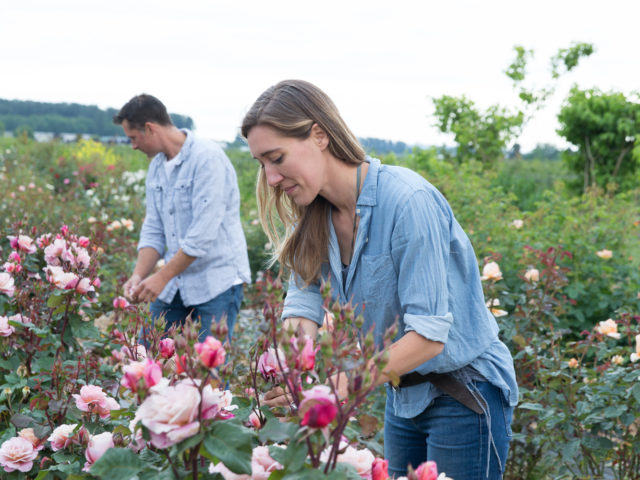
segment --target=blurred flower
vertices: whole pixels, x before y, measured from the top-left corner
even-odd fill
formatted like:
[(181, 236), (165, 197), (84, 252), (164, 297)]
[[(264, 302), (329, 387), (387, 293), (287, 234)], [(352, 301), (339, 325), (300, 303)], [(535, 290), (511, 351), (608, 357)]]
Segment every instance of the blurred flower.
[(9, 473), (18, 470), (24, 473), (29, 472), (33, 466), (33, 461), (37, 458), (38, 454), (30, 441), (18, 436), (5, 441), (0, 447), (0, 464), (4, 468), (5, 472)]
[(15, 329), (13, 326), (8, 323), (8, 318), (5, 316), (0, 316), (0, 337), (7, 337), (14, 333)]
[(311, 428), (322, 429), (332, 422), (337, 413), (337, 400), (335, 396), (331, 391), (330, 387), (326, 385), (317, 385), (308, 390), (302, 391), (303, 399), (299, 407), (299, 412), (303, 419), (301, 423), (303, 426), (307, 426)]
[(26, 191), (26, 187), (22, 185), (20, 185), (19, 187), (18, 185), (18, 189), (21, 193), (22, 192)]
[(157, 448), (166, 448), (196, 434), (200, 428), (200, 423), (198, 419), (198, 415), (201, 398), (198, 389), (192, 385), (182, 382), (170, 387), (167, 379), (163, 379), (160, 383), (150, 389), (150, 394), (138, 408), (135, 415), (135, 420), (140, 422), (149, 430), (151, 443)]
[(530, 268), (525, 272), (524, 277), (526, 281), (534, 283), (539, 281), (539, 271), (535, 268)]
[(260, 416), (255, 412), (257, 411), (253, 410), (249, 416), (247, 421), (248, 425), (256, 429), (256, 430), (261, 428), (262, 422), (261, 424)]
[(20, 235), (16, 236), (10, 236), (6, 237), (10, 240), (10, 246), (14, 249), (23, 251), (29, 254), (36, 252), (37, 248), (34, 244), (34, 241), (29, 237), (25, 235)]
[(375, 458), (372, 464), (371, 480), (385, 480), (389, 478), (388, 469), (388, 460), (379, 458)]
[(208, 336), (204, 342), (196, 343), (194, 347), (200, 358), (203, 364), (209, 368), (213, 368), (223, 364), (225, 360), (226, 352), (221, 343), (221, 342), (212, 336)]
[(598, 252), (597, 250), (596, 255), (603, 259), (610, 259), (612, 256), (612, 251), (605, 249), (599, 251)]
[(15, 286), (13, 277), (9, 273), (5, 272), (0, 272), (0, 293), (6, 294), (7, 296), (12, 297), (15, 291)]
[(119, 296), (113, 299), (113, 307), (117, 309), (126, 309), (130, 305), (128, 301), (123, 297)]
[(438, 476), (437, 467), (436, 463), (432, 461), (427, 461), (418, 466), (418, 467), (415, 471), (416, 476), (418, 480), (437, 480)]
[(51, 434), (48, 438), (48, 440), (51, 444), (51, 448), (54, 452), (59, 450), (65, 448), (71, 444), (77, 436), (73, 434), (77, 424), (64, 424), (55, 428)]
[(575, 358), (571, 358), (568, 362), (569, 369), (570, 368), (577, 368), (579, 365), (579, 363), (577, 359)]
[(173, 339), (169, 338), (165, 338), (160, 341), (160, 352), (162, 357), (166, 359), (172, 357), (175, 353), (175, 343)]
[(122, 226), (121, 222), (117, 220), (115, 220), (108, 225), (106, 229), (108, 231), (117, 230), (115, 229), (120, 229)]
[(18, 252), (17, 251), (13, 251), (9, 254), (8, 259), (8, 261), (13, 262), (19, 264), (23, 261), (22, 260)]
[(108, 450), (115, 447), (113, 440), (113, 436), (111, 432), (104, 432), (100, 434), (91, 436), (85, 451), (85, 457), (87, 461), (83, 467), (83, 471), (89, 472), (92, 465)]
[(304, 346), (300, 352), (298, 351), (299, 347), (298, 344), (299, 340), (296, 336), (291, 338), (291, 342), (293, 349), (296, 354), (296, 368), (305, 371), (313, 370), (315, 364), (316, 354), (320, 348), (319, 346), (314, 349), (313, 342), (310, 336), (304, 335), (303, 339), (304, 343)]
[(58, 288), (67, 290), (74, 289), (78, 283), (79, 278), (76, 274), (69, 272), (65, 272), (61, 266), (55, 266), (48, 265), (43, 268), (46, 274), (47, 280)]
[(254, 480), (267, 480), (273, 471), (278, 470), (282, 470), (284, 467), (270, 456), (268, 446), (258, 446), (253, 449), (251, 461), (252, 472), (251, 479)]
[(87, 220), (88, 223), (95, 223), (97, 221), (96, 217), (92, 216), (90, 216)]
[(500, 303), (499, 299), (495, 298), (488, 301), (487, 301), (486, 305), (490, 310), (492, 314), (496, 317), (501, 317), (509, 314), (508, 313), (508, 312), (504, 310), (497, 308), (500, 304)]
[(120, 384), (133, 392), (137, 392), (139, 380), (143, 377), (145, 369), (144, 363), (139, 361), (132, 361), (123, 367), (123, 375), (121, 379)]
[(640, 358), (640, 334), (637, 334), (635, 338), (636, 343), (635, 352), (631, 354), (630, 358), (633, 363), (637, 362)]
[(512, 221), (511, 226), (512, 226), (517, 229), (519, 229), (523, 227), (523, 220), (519, 219), (516, 219)]
[(102, 418), (108, 418), (111, 410), (116, 410), (120, 409), (120, 406), (116, 400), (110, 397), (108, 397), (101, 387), (94, 385), (85, 385), (80, 390), (80, 394), (73, 394), (78, 409), (85, 412), (97, 413)]
[(495, 262), (490, 262), (484, 265), (482, 273), (481, 280), (488, 280), (497, 281), (502, 279), (502, 274), (500, 270), (499, 265)]
[(143, 376), (145, 384), (148, 388), (152, 387), (158, 383), (162, 377), (162, 368), (160, 364), (148, 357), (143, 363)]
[(624, 361), (624, 358), (620, 355), (614, 355), (611, 360), (613, 364), (617, 365), (621, 365)]
[(606, 321), (601, 321), (595, 328), (596, 332), (610, 337), (612, 338), (619, 339), (621, 335), (617, 331), (617, 325), (615, 321), (611, 319), (607, 319)]
[(134, 224), (133, 220), (129, 219), (121, 219), (121, 223), (123, 227), (127, 229), (128, 231), (132, 231), (134, 228)]
[(283, 364), (284, 371), (289, 371), (285, 363), (286, 361), (284, 353), (279, 349), (270, 348), (260, 356), (258, 362), (258, 371), (262, 374), (265, 379), (272, 380), (276, 380), (280, 375), (281, 369), (278, 361)]

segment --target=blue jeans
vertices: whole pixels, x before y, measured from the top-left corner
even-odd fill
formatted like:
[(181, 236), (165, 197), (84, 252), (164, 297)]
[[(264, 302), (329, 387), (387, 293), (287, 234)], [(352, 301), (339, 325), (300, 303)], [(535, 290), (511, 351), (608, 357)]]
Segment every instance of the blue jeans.
[(178, 290), (171, 303), (167, 303), (157, 299), (150, 306), (151, 317), (154, 322), (163, 315), (165, 320), (165, 332), (174, 325), (183, 326), (187, 317), (191, 313), (192, 320), (200, 322), (198, 340), (203, 341), (206, 337), (211, 335), (211, 325), (214, 318), (218, 323), (225, 315), (228, 328), (227, 340), (231, 341), (233, 330), (243, 297), (243, 285), (239, 284), (231, 287), (211, 300), (202, 304), (190, 306), (185, 306)]
[(393, 414), (392, 391), (388, 392), (385, 415), (384, 436), (385, 458), (389, 460), (388, 470), (391, 476), (405, 476), (407, 472), (407, 465), (411, 464), (414, 468), (428, 460), (435, 461), (439, 472), (445, 472), (447, 476), (457, 480), (501, 479), (504, 471), (510, 441), (512, 436), (511, 427), (513, 411), (499, 389), (488, 382), (472, 381), (468, 386), (484, 397), (488, 407), (488, 415), (475, 413), (448, 395), (440, 395), (422, 413), (411, 419), (400, 418)]

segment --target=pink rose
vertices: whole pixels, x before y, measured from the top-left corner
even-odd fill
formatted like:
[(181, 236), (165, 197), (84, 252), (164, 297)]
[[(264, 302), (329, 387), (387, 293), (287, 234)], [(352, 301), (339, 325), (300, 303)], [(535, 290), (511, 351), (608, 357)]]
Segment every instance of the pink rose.
[(332, 422), (336, 415), (338, 410), (336, 405), (337, 399), (328, 386), (324, 385), (317, 385), (308, 390), (302, 392), (304, 398), (300, 404), (299, 408), (299, 412), (303, 417), (301, 424), (313, 428), (320, 429), (325, 427)]
[(47, 233), (40, 236), (36, 239), (36, 243), (39, 248), (44, 248), (50, 244), (51, 243), (52, 235), (51, 233)]
[(385, 480), (389, 478), (388, 471), (388, 460), (385, 459), (375, 458), (372, 464), (372, 480)]
[(29, 254), (35, 253), (37, 249), (35, 245), (33, 240), (29, 237), (25, 235), (18, 235), (17, 237), (13, 236), (8, 236), (10, 243), (11, 247), (17, 250), (21, 250)]
[(66, 240), (59, 238), (55, 238), (53, 242), (47, 245), (44, 250), (45, 260), (47, 264), (56, 266), (60, 264), (60, 258), (67, 249), (67, 245)]
[(116, 410), (120, 409), (120, 406), (115, 399), (108, 397), (101, 387), (93, 385), (85, 385), (80, 390), (80, 394), (72, 394), (75, 399), (77, 408), (82, 411), (96, 413), (102, 418), (108, 418), (111, 410)]
[(248, 426), (252, 427), (257, 430), (261, 428), (262, 424), (260, 418), (260, 417), (256, 412), (255, 410), (251, 412), (247, 421)]
[(113, 300), (113, 304), (114, 308), (119, 309), (126, 309), (130, 305), (128, 301), (123, 297), (122, 296), (118, 296)]
[(305, 371), (314, 370), (316, 354), (320, 347), (314, 349), (313, 345), (313, 341), (310, 336), (306, 335), (304, 337), (304, 345), (301, 351), (298, 351), (299, 347), (299, 339), (292, 337), (291, 342), (293, 349), (296, 354), (296, 368)]
[(104, 432), (97, 435), (91, 436), (87, 447), (85, 451), (85, 457), (87, 461), (83, 467), (83, 471), (89, 472), (92, 465), (109, 449), (115, 447), (112, 434), (111, 432)]
[(415, 471), (418, 480), (437, 480), (438, 475), (437, 466), (435, 462), (431, 461), (427, 461), (418, 466), (418, 467)]
[(8, 318), (5, 316), (0, 316), (0, 337), (7, 337), (14, 333), (15, 329), (13, 326), (8, 323)]
[(90, 292), (94, 292), (95, 288), (91, 285), (91, 283), (90, 279), (85, 277), (80, 280), (75, 287), (76, 291), (81, 294), (86, 294)]
[(18, 252), (17, 251), (13, 251), (9, 254), (8, 259), (10, 261), (19, 264), (21, 263), (21, 258)]
[(220, 341), (209, 335), (204, 342), (195, 344), (195, 348), (203, 364), (209, 368), (214, 368), (224, 363), (226, 353)]
[(175, 343), (173, 339), (169, 338), (166, 338), (160, 341), (160, 352), (162, 357), (166, 359), (171, 358), (175, 353)]
[(89, 246), (90, 242), (89, 238), (85, 236), (82, 236), (78, 238), (77, 242), (78, 246), (85, 248)]
[(220, 473), (225, 480), (251, 480), (251, 475), (243, 474), (237, 474), (228, 469), (222, 462), (218, 462), (220, 463), (210, 465), (209, 470), (210, 473)]
[(51, 443), (51, 447), (54, 452), (67, 447), (74, 442), (74, 438), (78, 436), (73, 433), (77, 425), (78, 424), (64, 424), (57, 427), (53, 431), (47, 440)]
[[(230, 412), (238, 407), (231, 404), (233, 397), (229, 390), (214, 389), (211, 385), (206, 385), (202, 392), (202, 419), (209, 419), (215, 418), (224, 419), (228, 419), (235, 416)], [(193, 385), (193, 389), (199, 385), (199, 381), (195, 383), (189, 380), (184, 380), (183, 382), (188, 385)]]
[(279, 349), (270, 348), (261, 355), (258, 361), (258, 371), (262, 374), (265, 379), (272, 380), (277, 380), (281, 375), (281, 371), (279, 361), (283, 366), (285, 371), (287, 371), (286, 360), (283, 352)]
[(147, 389), (155, 385), (159, 382), (162, 377), (162, 368), (160, 364), (149, 358), (147, 358), (143, 363), (143, 376)]
[(28, 440), (21, 437), (14, 437), (2, 443), (0, 447), (0, 463), (6, 472), (11, 472), (18, 470), (24, 473), (30, 471), (33, 466), (33, 461), (38, 457), (38, 452), (33, 447), (32, 443)]
[(135, 415), (135, 422), (139, 421), (149, 430), (151, 443), (158, 448), (166, 448), (196, 434), (200, 427), (198, 416), (200, 401), (200, 395), (196, 387), (182, 382), (170, 387), (167, 380), (163, 379), (160, 383), (150, 389), (150, 394), (138, 408)]
[(69, 272), (65, 272), (62, 267), (49, 265), (43, 268), (46, 274), (48, 281), (56, 286), (57, 288), (62, 289), (70, 290), (75, 288), (80, 278), (76, 274)]
[(12, 297), (15, 291), (15, 286), (13, 277), (9, 273), (5, 272), (0, 272), (0, 293), (6, 294), (7, 296)]
[(252, 474), (251, 476), (252, 480), (267, 480), (273, 471), (280, 470), (284, 468), (281, 464), (270, 457), (268, 446), (258, 446), (253, 449), (251, 462), (252, 470)]
[(144, 375), (145, 370), (145, 366), (144, 362), (132, 361), (123, 367), (123, 375), (121, 379), (121, 385), (133, 392), (137, 392), (138, 388), (139, 381)]
[(85, 248), (80, 247), (76, 247), (75, 252), (76, 252), (75, 259), (75, 265), (80, 266), (84, 268), (88, 268), (90, 264), (90, 256)]

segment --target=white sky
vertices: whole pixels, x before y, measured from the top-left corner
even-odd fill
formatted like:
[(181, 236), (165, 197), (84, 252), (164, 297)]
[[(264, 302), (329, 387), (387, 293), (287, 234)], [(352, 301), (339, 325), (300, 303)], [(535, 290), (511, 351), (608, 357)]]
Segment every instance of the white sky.
[(148, 92), (160, 98), (171, 112), (192, 116), (200, 135), (219, 140), (233, 140), (246, 110), (264, 89), (284, 78), (300, 78), (313, 82), (329, 94), (356, 135), (424, 145), (450, 143), (450, 139), (435, 129), (431, 97), (463, 94), (483, 107), (496, 103), (509, 107), (515, 98), (509, 79), (503, 73), (514, 56), (513, 46), (518, 44), (536, 51), (529, 69), (531, 79), (541, 86), (549, 81), (548, 60), (559, 48), (568, 47), (572, 41), (592, 42), (597, 52), (559, 82), (556, 95), (526, 128), (519, 140), (525, 151), (542, 142), (564, 145), (556, 133), (556, 115), (572, 84), (628, 93), (637, 88), (640, 75), (640, 37), (637, 24), (640, 14), (640, 3), (636, 0), (541, 0), (429, 1), (326, 0), (319, 2), (279, 0), (104, 0), (0, 0), (0, 98), (55, 102), (70, 102), (118, 108), (136, 93)]

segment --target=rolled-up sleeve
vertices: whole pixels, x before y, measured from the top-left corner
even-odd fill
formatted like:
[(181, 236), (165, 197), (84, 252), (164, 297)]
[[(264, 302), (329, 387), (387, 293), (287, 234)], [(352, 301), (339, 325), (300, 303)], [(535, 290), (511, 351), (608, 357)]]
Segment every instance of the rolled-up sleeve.
[(435, 193), (427, 190), (419, 190), (414, 193), (405, 205), (394, 229), (392, 241), (392, 257), (398, 273), (398, 294), (402, 307), (405, 332), (413, 331), (430, 340), (446, 343), (449, 331), (454, 320), (453, 316), (449, 309), (448, 268), (450, 244), (450, 217), (447, 210)]
[(282, 319), (293, 317), (302, 317), (310, 320), (322, 326), (324, 318), (323, 301), (319, 284), (312, 284), (308, 286), (301, 286), (304, 284), (299, 280), (300, 288), (297, 283), (295, 275), (293, 273), (290, 278), (286, 297), (284, 303)]
[(194, 257), (203, 257), (211, 248), (219, 232), (221, 223), (224, 217), (228, 201), (229, 188), (227, 188), (227, 177), (223, 159), (221, 155), (225, 153), (214, 151), (199, 152), (194, 160), (198, 162), (197, 170), (193, 176), (192, 197), (191, 203), (193, 215), (191, 224), (187, 228), (186, 234), (179, 244), (185, 254)]
[(164, 229), (161, 217), (154, 200), (156, 193), (153, 189), (159, 188), (153, 174), (151, 167), (145, 183), (146, 187), (146, 196), (145, 201), (146, 205), (145, 216), (142, 226), (137, 250), (150, 247), (156, 250), (160, 256), (164, 255), (166, 244)]

